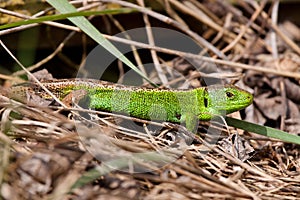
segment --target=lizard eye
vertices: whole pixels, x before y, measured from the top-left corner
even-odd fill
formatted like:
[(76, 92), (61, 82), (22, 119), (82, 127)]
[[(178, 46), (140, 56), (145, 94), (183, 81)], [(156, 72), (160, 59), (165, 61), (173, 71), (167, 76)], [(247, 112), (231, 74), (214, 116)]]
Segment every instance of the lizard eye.
[(226, 92), (226, 96), (229, 98), (233, 97), (234, 95), (234, 94), (230, 92)]

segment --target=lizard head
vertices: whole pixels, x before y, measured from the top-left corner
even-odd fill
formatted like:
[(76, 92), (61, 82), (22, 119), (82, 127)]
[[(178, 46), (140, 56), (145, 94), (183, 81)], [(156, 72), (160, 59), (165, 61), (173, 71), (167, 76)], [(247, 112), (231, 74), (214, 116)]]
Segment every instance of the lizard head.
[(231, 113), (245, 108), (251, 104), (252, 104), (253, 100), (253, 95), (248, 92), (237, 87), (232, 85), (216, 85), (214, 86), (210, 86), (206, 88), (205, 88), (203, 97), (202, 102), (203, 100), (203, 107), (202, 107), (205, 111), (206, 114), (201, 114), (204, 119), (205, 117), (208, 121), (210, 119), (215, 115), (223, 115)]

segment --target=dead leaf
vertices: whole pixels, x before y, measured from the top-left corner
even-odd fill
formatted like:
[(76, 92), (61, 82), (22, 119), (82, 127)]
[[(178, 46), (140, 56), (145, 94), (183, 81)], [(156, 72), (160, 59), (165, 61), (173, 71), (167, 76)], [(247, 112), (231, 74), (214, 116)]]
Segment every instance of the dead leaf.
[(227, 152), (235, 157), (236, 157), (242, 161), (245, 161), (250, 158), (252, 152), (254, 152), (254, 149), (250, 146), (249, 142), (244, 139), (241, 137), (236, 133), (237, 134), (233, 134), (226, 138), (222, 139), (219, 143), (224, 149)]
[(268, 98), (266, 97), (270, 95), (266, 93), (255, 98), (255, 103), (262, 113), (262, 114), (268, 118), (273, 120), (277, 120), (282, 114), (283, 113), (282, 108), (282, 101), (281, 103), (282, 98), (280, 96), (270, 97), (272, 98)]

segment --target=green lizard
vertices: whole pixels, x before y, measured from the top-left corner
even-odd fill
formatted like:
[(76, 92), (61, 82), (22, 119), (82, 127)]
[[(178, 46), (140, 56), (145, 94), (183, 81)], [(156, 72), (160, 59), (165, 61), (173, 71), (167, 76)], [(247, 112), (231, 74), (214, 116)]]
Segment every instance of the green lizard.
[[(89, 99), (88, 107), (93, 109), (130, 115), (137, 118), (149, 120), (160, 120), (178, 123), (185, 122), (188, 130), (194, 131), (198, 120), (210, 120), (214, 116), (219, 115), (223, 115), (243, 109), (252, 103), (253, 97), (250, 93), (232, 85), (221, 85), (184, 90), (166, 89), (151, 89), (121, 85), (103, 81), (87, 79), (65, 79), (61, 80), (47, 81), (41, 83), (60, 99), (64, 98), (74, 90), (84, 90)], [(51, 96), (44, 91), (35, 83), (26, 84), (13, 86), (12, 93), (16, 96), (20, 95), (25, 97), (26, 93), (30, 91), (45, 99), (51, 99)]]

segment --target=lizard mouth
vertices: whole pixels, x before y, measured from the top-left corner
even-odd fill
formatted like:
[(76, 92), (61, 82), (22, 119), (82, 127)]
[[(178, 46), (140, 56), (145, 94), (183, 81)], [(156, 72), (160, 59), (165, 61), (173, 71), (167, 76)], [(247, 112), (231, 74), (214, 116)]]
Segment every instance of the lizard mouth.
[(253, 102), (249, 103), (245, 103), (241, 104), (242, 103), (235, 104), (230, 106), (228, 109), (230, 112), (233, 112), (244, 109), (252, 103)]
[(252, 103), (237, 103), (235, 104), (231, 104), (227, 106), (221, 106), (223, 105), (215, 106), (215, 109), (220, 113), (228, 114), (236, 111), (241, 110), (245, 108), (251, 104)]

